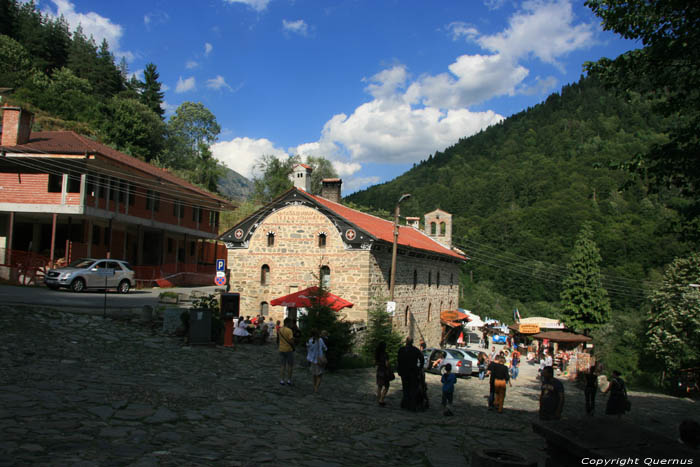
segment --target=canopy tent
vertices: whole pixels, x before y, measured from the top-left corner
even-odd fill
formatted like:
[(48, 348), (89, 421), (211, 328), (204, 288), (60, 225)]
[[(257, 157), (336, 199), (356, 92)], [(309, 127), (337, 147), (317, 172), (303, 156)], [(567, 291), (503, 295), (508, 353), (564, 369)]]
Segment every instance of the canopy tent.
[(534, 334), (528, 337), (540, 340), (546, 339), (553, 342), (566, 343), (579, 343), (588, 342), (592, 340), (592, 338), (587, 336), (582, 335), (571, 332), (563, 331), (547, 331)]
[(459, 308), (458, 310), (463, 313), (464, 313), (468, 316), (469, 322), (464, 326), (471, 329), (480, 328), (486, 324), (480, 317), (469, 310)]
[[(313, 306), (313, 301), (318, 293), (318, 287), (314, 286), (309, 288), (275, 299), (269, 303), (273, 306), (281, 306), (299, 308), (308, 308)], [(321, 299), (320, 305), (329, 307), (336, 312), (347, 307), (353, 307), (352, 303), (331, 293), (326, 293)]]
[(446, 311), (441, 311), (440, 315), (441, 323), (447, 326), (452, 327), (459, 327), (462, 325), (461, 321), (469, 321), (470, 319), (468, 315), (459, 311), (455, 310), (444, 310)]

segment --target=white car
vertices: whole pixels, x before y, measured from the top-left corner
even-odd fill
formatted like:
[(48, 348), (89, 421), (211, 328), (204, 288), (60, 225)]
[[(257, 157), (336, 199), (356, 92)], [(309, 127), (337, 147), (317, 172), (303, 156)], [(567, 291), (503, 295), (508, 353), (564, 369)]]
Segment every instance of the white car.
[(121, 293), (128, 293), (135, 283), (135, 273), (132, 267), (125, 261), (110, 259), (100, 259), (84, 258), (75, 261), (64, 267), (49, 270), (46, 274), (44, 280), (47, 287), (55, 290), (62, 287), (70, 288), (73, 292), (81, 292), (88, 289), (115, 289)]

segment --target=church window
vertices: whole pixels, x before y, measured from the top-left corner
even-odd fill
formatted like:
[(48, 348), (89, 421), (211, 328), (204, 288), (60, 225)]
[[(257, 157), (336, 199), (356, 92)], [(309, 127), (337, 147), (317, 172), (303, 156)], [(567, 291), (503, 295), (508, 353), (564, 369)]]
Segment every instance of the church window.
[(270, 268), (268, 265), (263, 265), (261, 268), (260, 284), (263, 285), (268, 285), (269, 282)]

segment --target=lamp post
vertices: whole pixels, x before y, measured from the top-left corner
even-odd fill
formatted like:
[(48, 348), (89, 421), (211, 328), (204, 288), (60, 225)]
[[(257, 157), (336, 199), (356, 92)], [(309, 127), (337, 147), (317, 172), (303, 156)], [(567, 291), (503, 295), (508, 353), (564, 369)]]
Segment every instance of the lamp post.
[(396, 271), (397, 243), (398, 244), (399, 229), (398, 222), (401, 202), (402, 202), (411, 197), (411, 194), (406, 193), (402, 195), (399, 199), (395, 208), (394, 227), (394, 236), (393, 241), (392, 256), (390, 280), (390, 301), (394, 302), (394, 291)]

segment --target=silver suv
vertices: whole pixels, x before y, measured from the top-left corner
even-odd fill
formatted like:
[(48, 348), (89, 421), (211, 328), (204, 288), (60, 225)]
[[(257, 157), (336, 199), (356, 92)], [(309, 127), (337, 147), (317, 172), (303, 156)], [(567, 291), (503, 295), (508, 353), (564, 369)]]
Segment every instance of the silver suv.
[(87, 289), (116, 289), (121, 293), (127, 293), (135, 283), (135, 273), (132, 267), (125, 261), (110, 259), (98, 259), (84, 258), (75, 261), (64, 267), (49, 270), (45, 276), (44, 281), (47, 287), (55, 290), (61, 287), (66, 287), (75, 292), (81, 292)]

